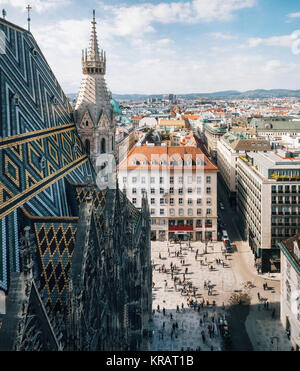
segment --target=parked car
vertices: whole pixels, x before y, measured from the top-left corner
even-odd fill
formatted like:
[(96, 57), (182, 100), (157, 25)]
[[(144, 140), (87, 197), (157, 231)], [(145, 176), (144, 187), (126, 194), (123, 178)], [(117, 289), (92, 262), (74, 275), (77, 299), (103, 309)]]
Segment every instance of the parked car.
[(228, 240), (229, 239), (228, 234), (226, 230), (222, 230), (222, 236), (224, 240)]

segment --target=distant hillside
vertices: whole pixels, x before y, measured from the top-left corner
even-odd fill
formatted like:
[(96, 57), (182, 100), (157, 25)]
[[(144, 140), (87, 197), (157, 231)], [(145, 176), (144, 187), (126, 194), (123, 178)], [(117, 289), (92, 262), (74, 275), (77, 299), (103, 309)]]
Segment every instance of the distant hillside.
[[(300, 97), (300, 90), (276, 89), (268, 90), (260, 89), (255, 90), (251, 90), (243, 92), (235, 91), (233, 90), (216, 92), (212, 93), (201, 93), (181, 94), (177, 94), (177, 96), (187, 99), (195, 99), (198, 97), (206, 97), (212, 99), (226, 99), (259, 98), (271, 98), (294, 97)], [(112, 94), (113, 98), (120, 101), (125, 100), (138, 100), (150, 98), (162, 98), (163, 94), (150, 95), (140, 94)], [(68, 96), (71, 101), (77, 97), (77, 94), (68, 94)]]

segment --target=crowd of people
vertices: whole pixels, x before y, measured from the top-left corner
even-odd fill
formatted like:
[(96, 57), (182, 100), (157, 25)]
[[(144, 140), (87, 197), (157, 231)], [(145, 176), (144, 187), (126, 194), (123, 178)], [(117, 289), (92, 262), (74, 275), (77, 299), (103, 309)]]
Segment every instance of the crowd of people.
[[(202, 342), (207, 347), (209, 346), (207, 340), (220, 335), (224, 336), (228, 329), (224, 313), (217, 314), (215, 300), (209, 300), (207, 296), (217, 296), (216, 286), (209, 280), (204, 280), (202, 289), (193, 284), (193, 280), (187, 277), (191, 275), (183, 253), (182, 243), (179, 248), (173, 245), (174, 251), (169, 250), (171, 245), (168, 244), (167, 256), (175, 258), (175, 264), (172, 260), (167, 266), (165, 263), (157, 264), (153, 264), (155, 270), (160, 274), (166, 275), (166, 279), (163, 280), (164, 284), (164, 291), (171, 290), (180, 293), (179, 298), (182, 297), (181, 303), (177, 304), (176, 309), (176, 319), (171, 310), (168, 314), (166, 308), (161, 309), (159, 304), (153, 311), (159, 313), (163, 316), (162, 328), (158, 332), (158, 340), (165, 340), (165, 336), (170, 336), (172, 342), (176, 338), (185, 331), (184, 320), (187, 309), (191, 309), (199, 313), (199, 334), (201, 334)], [(210, 271), (214, 269), (213, 262), (209, 262), (206, 256), (202, 256), (197, 248), (195, 252), (195, 261), (199, 260), (200, 264), (199, 269), (204, 269), (206, 266)], [(225, 268), (225, 262), (221, 259), (215, 258), (216, 265), (221, 265)], [(190, 243), (185, 250), (190, 250), (193, 254), (193, 248)], [(194, 350), (201, 350), (201, 345), (195, 344)], [(160, 251), (158, 255), (159, 260), (164, 259)], [(210, 350), (217, 350), (217, 348), (211, 344)], [(171, 280), (172, 285), (168, 288), (168, 280)], [(225, 306), (223, 302), (221, 309), (225, 311)], [(170, 321), (166, 321), (169, 315)], [(225, 260), (228, 258), (225, 254)], [(152, 286), (155, 287), (154, 281)]]

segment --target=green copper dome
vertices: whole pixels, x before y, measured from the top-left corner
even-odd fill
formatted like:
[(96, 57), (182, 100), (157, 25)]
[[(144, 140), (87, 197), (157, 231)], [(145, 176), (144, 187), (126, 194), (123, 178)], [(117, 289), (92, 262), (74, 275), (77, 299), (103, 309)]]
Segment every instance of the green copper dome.
[(122, 115), (122, 111), (121, 110), (118, 102), (113, 99), (112, 98), (110, 102), (114, 110), (115, 115)]

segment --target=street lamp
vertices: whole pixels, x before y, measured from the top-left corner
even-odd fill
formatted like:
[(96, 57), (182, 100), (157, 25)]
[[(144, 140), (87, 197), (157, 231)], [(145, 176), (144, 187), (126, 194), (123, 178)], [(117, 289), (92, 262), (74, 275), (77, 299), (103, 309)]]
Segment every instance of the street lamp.
[(207, 254), (207, 250), (208, 240), (206, 234), (206, 223), (207, 213), (207, 209), (206, 212), (204, 222), (204, 231), (205, 245), (204, 254)]
[(279, 338), (276, 336), (272, 337), (271, 338), (271, 344), (275, 343), (274, 342), (275, 339), (276, 341), (276, 349), (278, 352), (278, 348)]

